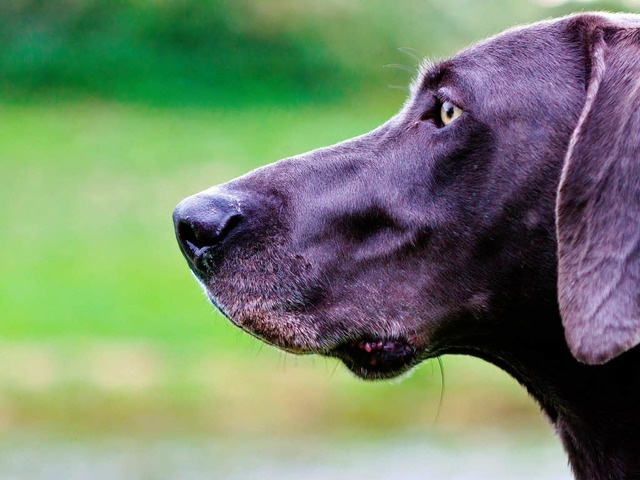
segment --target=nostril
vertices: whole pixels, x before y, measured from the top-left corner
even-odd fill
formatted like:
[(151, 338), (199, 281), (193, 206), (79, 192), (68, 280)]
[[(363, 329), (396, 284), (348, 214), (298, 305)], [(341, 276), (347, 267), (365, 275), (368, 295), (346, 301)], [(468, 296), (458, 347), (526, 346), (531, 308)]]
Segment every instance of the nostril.
[(198, 245), (199, 243), (196, 232), (191, 223), (187, 220), (180, 220), (176, 228), (176, 232), (178, 237), (180, 241), (188, 246), (190, 251), (196, 250), (200, 248)]
[(174, 213), (174, 220), (176, 235), (184, 253), (189, 259), (193, 260), (206, 248), (219, 246), (239, 224), (243, 217), (236, 205), (228, 196), (219, 196), (197, 195), (185, 200), (179, 204)]
[(241, 220), (242, 216), (238, 213), (234, 213), (224, 217), (215, 219), (215, 222), (208, 219), (181, 220), (177, 226), (177, 233), (180, 240), (188, 245), (190, 249), (197, 250), (207, 247), (212, 247), (222, 242)]
[(219, 227), (219, 229), (216, 236), (219, 241), (223, 239), (229, 235), (242, 220), (242, 216), (239, 212), (235, 212), (237, 213), (230, 214)]

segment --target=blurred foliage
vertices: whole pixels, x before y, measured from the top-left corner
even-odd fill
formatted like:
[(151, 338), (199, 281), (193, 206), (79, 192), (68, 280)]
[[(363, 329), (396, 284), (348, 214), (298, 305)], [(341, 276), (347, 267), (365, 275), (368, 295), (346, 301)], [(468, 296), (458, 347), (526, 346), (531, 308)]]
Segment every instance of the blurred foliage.
[[(89, 96), (157, 104), (225, 104), (336, 99), (349, 93), (383, 81), (405, 85), (406, 77), (386, 73), (382, 67), (389, 64), (406, 64), (411, 71), (418, 60), (397, 51), (398, 47), (408, 47), (416, 57), (447, 54), (473, 41), (512, 25), (584, 8), (586, 4), (563, 3), (550, 10), (541, 2), (488, 0), (481, 2), (466, 0), (399, 0), (392, 3), (381, 0), (328, 0), (321, 2), (289, 0), (15, 0), (3, 3), (0, 19), (0, 89), (5, 98), (29, 98), (35, 94), (62, 97)], [(616, 10), (625, 7), (621, 2), (589, 2), (588, 7)]]
[[(231, 88), (241, 93), (245, 86), (238, 81), (246, 78), (252, 88), (260, 88), (256, 96), (293, 85), (308, 85), (310, 91), (318, 85), (314, 77), (329, 74), (330, 66), (328, 56), (321, 45), (310, 36), (306, 40), (306, 48), (269, 28), (258, 28), (258, 10), (248, 11), (240, 3), (232, 2), (135, 1), (125, 2), (118, 0), (74, 1), (25, 0), (4, 4), (0, 27), (0, 37), (8, 49), (3, 49), (0, 62), (5, 92), (13, 93), (56, 92), (79, 94), (90, 94), (121, 99), (141, 99), (160, 102), (221, 100)], [(280, 85), (283, 77), (290, 85)]]

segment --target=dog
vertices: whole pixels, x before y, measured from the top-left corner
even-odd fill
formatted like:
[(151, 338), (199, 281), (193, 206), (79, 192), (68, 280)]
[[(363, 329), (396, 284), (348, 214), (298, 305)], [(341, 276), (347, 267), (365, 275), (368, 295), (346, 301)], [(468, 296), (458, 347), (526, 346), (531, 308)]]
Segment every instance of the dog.
[(539, 403), (563, 442), (576, 480), (640, 478), (640, 347), (640, 287), (640, 15), (585, 13), (511, 29), (478, 43), (442, 62), (423, 64), (402, 110), (381, 126), (362, 136), (271, 164), (182, 200), (173, 213), (174, 224), (181, 251), (210, 300), (231, 322), (252, 335), (291, 353), (335, 356), (361, 379), (380, 379), (398, 376), (423, 360), (445, 354), (468, 354), (487, 360), (513, 375)]

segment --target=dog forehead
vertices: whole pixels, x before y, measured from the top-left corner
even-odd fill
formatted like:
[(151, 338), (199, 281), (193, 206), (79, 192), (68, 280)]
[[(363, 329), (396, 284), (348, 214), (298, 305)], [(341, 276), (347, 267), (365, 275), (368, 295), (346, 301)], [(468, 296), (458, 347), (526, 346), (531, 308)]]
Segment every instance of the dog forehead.
[(545, 67), (545, 62), (559, 64), (565, 54), (562, 50), (562, 45), (559, 44), (562, 39), (560, 21), (547, 21), (510, 29), (465, 48), (444, 61), (434, 62), (428, 59), (422, 62), (417, 75), (412, 84), (412, 94), (425, 89), (434, 89), (441, 83), (451, 80), (470, 86), (480, 82), (487, 87), (504, 82), (508, 85), (513, 77), (524, 75), (535, 74)]
[(545, 109), (545, 105), (565, 104), (580, 96), (585, 80), (584, 49), (570, 29), (573, 18), (568, 17), (558, 20), (541, 22), (527, 26), (514, 28), (475, 44), (436, 64), (424, 63), (418, 78), (413, 85), (413, 96), (422, 91), (434, 91), (441, 86), (452, 86), (464, 108), (484, 117), (510, 115), (514, 112), (526, 117), (537, 108)]
[[(567, 47), (569, 41), (560, 22), (549, 23), (545, 22), (512, 29), (480, 42), (454, 55), (450, 60), (451, 64), (460, 67), (466, 67), (465, 71), (492, 76), (493, 80), (498, 80), (506, 74), (516, 76), (536, 74), (548, 65), (560, 65), (565, 57), (572, 54)], [(493, 77), (498, 72), (501, 76)]]

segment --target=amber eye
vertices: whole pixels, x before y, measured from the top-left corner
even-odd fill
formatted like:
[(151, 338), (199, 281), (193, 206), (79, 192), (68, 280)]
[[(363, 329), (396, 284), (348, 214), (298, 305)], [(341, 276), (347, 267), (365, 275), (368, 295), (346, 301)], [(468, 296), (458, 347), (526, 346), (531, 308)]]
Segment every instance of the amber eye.
[(458, 107), (451, 102), (445, 101), (441, 107), (440, 113), (441, 121), (444, 126), (448, 125), (458, 118), (462, 114), (463, 110)]

